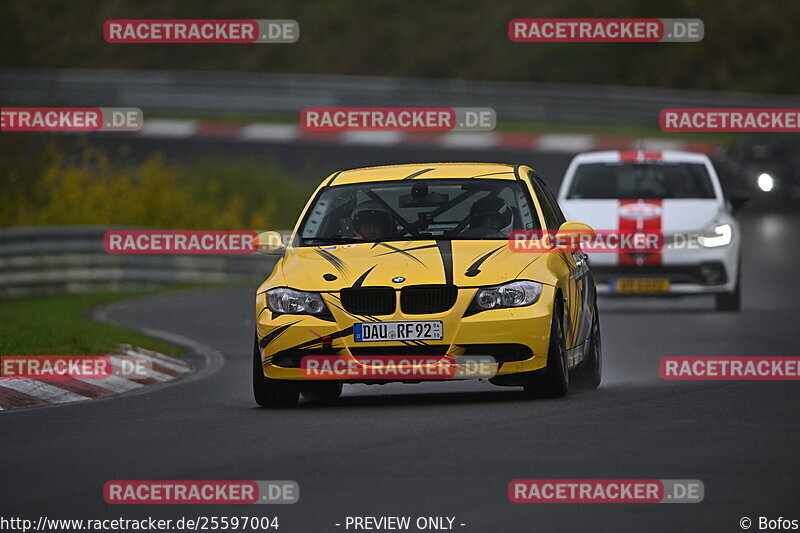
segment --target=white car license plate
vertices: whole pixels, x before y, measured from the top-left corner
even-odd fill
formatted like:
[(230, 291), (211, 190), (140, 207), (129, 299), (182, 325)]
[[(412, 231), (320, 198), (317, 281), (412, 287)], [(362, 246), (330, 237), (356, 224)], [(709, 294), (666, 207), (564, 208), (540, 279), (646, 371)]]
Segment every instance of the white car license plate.
[(398, 321), (396, 322), (369, 322), (355, 323), (353, 327), (353, 334), (355, 342), (420, 340), (443, 340), (443, 321)]

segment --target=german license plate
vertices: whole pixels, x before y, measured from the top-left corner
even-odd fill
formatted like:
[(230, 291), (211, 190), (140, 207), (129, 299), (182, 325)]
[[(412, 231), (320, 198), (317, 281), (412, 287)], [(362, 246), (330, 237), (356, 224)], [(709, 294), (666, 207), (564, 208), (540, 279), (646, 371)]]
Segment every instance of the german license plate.
[(670, 280), (661, 278), (621, 278), (612, 282), (612, 292), (621, 293), (656, 294), (669, 292), (670, 286)]
[(388, 341), (435, 340), (443, 340), (443, 321), (397, 321), (395, 322), (368, 322), (354, 323), (353, 334), (355, 342)]

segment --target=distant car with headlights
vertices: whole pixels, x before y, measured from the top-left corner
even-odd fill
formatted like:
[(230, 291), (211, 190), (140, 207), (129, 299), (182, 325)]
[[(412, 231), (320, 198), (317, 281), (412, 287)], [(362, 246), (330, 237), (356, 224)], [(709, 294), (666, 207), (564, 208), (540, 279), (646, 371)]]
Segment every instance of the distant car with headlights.
[(795, 207), (800, 199), (800, 141), (790, 134), (783, 136), (777, 134), (769, 137), (757, 136), (741, 140), (726, 147), (722, 161), (731, 171), (735, 172), (740, 182), (739, 193), (743, 195), (749, 193), (748, 196), (765, 205)]
[(571, 161), (559, 191), (558, 201), (569, 218), (586, 222), (599, 231), (604, 230), (659, 235), (659, 246), (645, 249), (621, 249), (616, 253), (589, 253), (589, 260), (600, 292), (622, 295), (688, 295), (711, 294), (715, 296), (716, 309), (722, 311), (739, 311), (741, 303), (740, 266), (741, 236), (739, 226), (724, 195), (714, 166), (705, 154), (677, 151), (602, 151), (579, 154)]
[[(508, 245), (513, 230), (537, 231), (554, 225), (567, 231), (592, 232), (587, 225), (567, 222), (548, 188), (529, 166), (465, 163), (436, 163), (373, 167), (338, 172), (325, 179), (310, 199), (286, 244), (276, 231), (259, 235), (263, 250), (281, 255), (270, 277), (258, 288), (255, 300), (255, 341), (253, 359), (253, 389), (256, 402), (263, 407), (296, 405), (300, 395), (333, 400), (341, 394), (343, 383), (382, 383), (388, 381), (363, 377), (333, 380), (314, 380), (302, 365), (306, 357), (332, 357), (365, 367), (381, 357), (430, 356), (437, 365), (459, 364), (467, 356), (488, 356), (493, 361), (492, 384), (524, 387), (529, 396), (559, 397), (567, 393), (571, 380), (592, 389), (601, 381), (601, 341), (593, 278), (581, 255), (568, 252), (518, 253)], [(419, 382), (414, 379), (392, 379), (401, 382)]]

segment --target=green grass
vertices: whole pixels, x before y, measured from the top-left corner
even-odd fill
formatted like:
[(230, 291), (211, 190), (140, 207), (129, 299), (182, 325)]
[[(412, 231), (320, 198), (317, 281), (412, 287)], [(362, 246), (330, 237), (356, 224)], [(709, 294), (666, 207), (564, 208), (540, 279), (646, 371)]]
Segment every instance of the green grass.
[(101, 292), (63, 295), (0, 301), (0, 354), (7, 355), (96, 355), (110, 352), (121, 344), (129, 344), (168, 354), (178, 354), (186, 350), (172, 344), (157, 340), (136, 331), (91, 320), (88, 316), (91, 309), (122, 299), (161, 291), (156, 289), (148, 291)]

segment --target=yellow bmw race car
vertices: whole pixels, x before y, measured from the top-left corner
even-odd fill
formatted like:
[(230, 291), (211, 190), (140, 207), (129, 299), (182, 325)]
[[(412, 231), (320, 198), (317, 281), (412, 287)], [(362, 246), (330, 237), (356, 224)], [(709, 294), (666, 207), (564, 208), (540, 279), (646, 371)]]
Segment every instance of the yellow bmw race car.
[[(560, 397), (567, 393), (571, 381), (594, 389), (601, 381), (601, 340), (594, 281), (582, 252), (563, 247), (524, 253), (509, 245), (514, 231), (593, 232), (587, 225), (566, 221), (550, 190), (530, 167), (518, 165), (463, 163), (433, 163), (374, 167), (336, 172), (322, 182), (303, 211), (287, 244), (276, 231), (258, 235), (261, 250), (281, 255), (270, 277), (256, 290), (256, 328), (253, 367), (253, 387), (256, 402), (263, 407), (296, 405), (300, 395), (331, 400), (340, 396), (343, 383), (419, 382), (425, 379), (461, 379), (469, 373), (447, 371), (468, 360), (490, 361), (492, 384), (522, 387), (531, 397)], [(402, 358), (423, 358), (424, 372), (378, 372), (379, 361), (400, 365)]]

